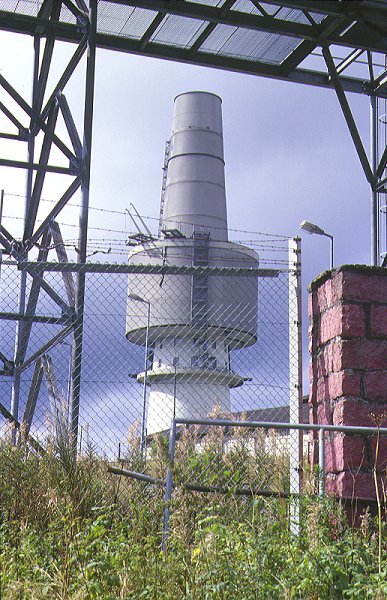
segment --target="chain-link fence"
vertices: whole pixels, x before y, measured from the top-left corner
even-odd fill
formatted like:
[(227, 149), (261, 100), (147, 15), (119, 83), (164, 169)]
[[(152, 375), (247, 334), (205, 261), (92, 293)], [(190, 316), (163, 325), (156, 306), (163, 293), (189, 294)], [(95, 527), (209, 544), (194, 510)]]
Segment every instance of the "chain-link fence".
[[(128, 265), (29, 263), (20, 265), (5, 260), (1, 266), (2, 369), (0, 381), (3, 436), (12, 438), (14, 443), (29, 440), (38, 449), (76, 439), (78, 456), (91, 451), (110, 462), (163, 479), (167, 471), (166, 447), (172, 418), (201, 419), (210, 417), (271, 422), (299, 422), (301, 417), (299, 268), (297, 242), (291, 241), (291, 264), (280, 268), (176, 266), (165, 261), (152, 265)], [(287, 491), (297, 489), (299, 460), (302, 453), (299, 433), (271, 431), (242, 432), (194, 427), (180, 432), (179, 465), (182, 479), (201, 485), (214, 485), (218, 487)], [(84, 277), (84, 315), (77, 311), (77, 292)], [(291, 482), (292, 460), (297, 481)]]

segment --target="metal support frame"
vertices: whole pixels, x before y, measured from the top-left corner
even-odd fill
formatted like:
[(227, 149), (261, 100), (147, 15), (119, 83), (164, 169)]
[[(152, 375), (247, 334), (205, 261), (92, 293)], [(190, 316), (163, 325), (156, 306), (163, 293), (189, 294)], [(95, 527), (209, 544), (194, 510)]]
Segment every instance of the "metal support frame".
[(194, 275), (223, 276), (221, 277), (248, 276), (270, 278), (276, 277), (281, 273), (287, 273), (288, 269), (284, 268), (280, 269), (260, 268), (222, 267), (180, 266), (166, 265), (147, 265), (96, 263), (74, 263), (44, 262), (27, 261), (18, 263), (19, 271), (27, 271), (37, 278), (41, 272), (102, 273), (113, 273), (117, 274), (121, 273), (142, 273), (164, 275), (171, 275), (175, 274)]
[[(25, 217), (23, 238), (20, 242), (0, 224), (0, 243), (7, 253), (19, 262), (27, 262), (30, 252), (35, 246), (39, 247), (38, 262), (46, 261), (50, 250), (55, 249), (59, 260), (67, 262), (67, 257), (58, 225), (53, 221), (81, 187), (82, 201), (80, 218), (78, 262), (83, 265), (86, 261), (87, 230), (89, 195), (96, 47), (97, 0), (89, 0), (89, 9), (83, 0), (44, 2), (37, 17), (41, 24), (34, 29), (34, 54), (32, 96), (31, 104), (23, 98), (0, 73), (0, 85), (7, 97), (19, 107), (29, 121), (28, 125), (23, 124), (23, 118), (14, 116), (6, 101), (0, 103), (0, 110), (12, 126), (16, 128), (16, 133), (5, 133), (2, 137), (27, 143), (27, 161), (0, 159), (0, 165), (26, 169), (26, 188)], [(21, 374), (30, 364), (35, 364), (35, 372), (26, 401), (27, 421), (31, 421), (40, 386), (42, 362), (44, 353), (70, 334), (74, 334), (72, 373), (72, 395), (71, 428), (76, 450), (77, 442), (82, 348), (85, 272), (78, 272), (76, 287), (69, 272), (63, 274), (66, 296), (65, 300), (44, 278), (44, 270), (39, 273), (23, 269), (20, 275), (19, 304), (17, 314), (4, 314), (0, 317), (16, 321), (15, 346), (13, 361), (2, 355), (4, 366), (3, 374), (12, 375), (13, 381), (10, 413), (15, 424), (19, 422), (19, 403)], [(55, 41), (62, 36), (58, 27), (63, 4), (77, 17), (77, 27), (80, 33), (76, 48), (62, 74), (54, 84), (51, 92), (47, 94), (50, 71), (55, 58)], [(84, 100), (83, 143), (78, 133), (64, 91), (65, 87), (87, 51)], [(35, 226), (47, 172), (70, 176), (74, 179), (65, 192), (39, 226)], [(62, 323), (66, 326), (31, 356), (27, 357), (32, 327), (34, 322), (41, 322), (58, 324)], [(46, 293), (61, 309), (62, 315), (56, 317), (36, 316), (37, 303), (41, 292)], [(71, 144), (70, 148), (56, 133), (58, 115), (62, 116)], [(69, 166), (53, 165), (50, 161), (52, 146), (58, 149)], [(35, 158), (38, 135), (41, 139), (39, 159)], [(12, 438), (16, 442), (16, 425)], [(27, 283), (30, 276), (32, 280), (31, 286)]]
[(150, 319), (151, 303), (148, 301), (144, 301), (147, 305), (147, 322), (145, 343), (144, 354), (144, 372), (143, 395), (143, 400), (141, 422), (141, 450), (142, 456), (146, 456), (146, 444), (147, 428), (146, 426), (147, 422), (147, 418), (146, 414), (147, 410), (147, 399), (148, 367), (149, 345), (149, 341)]
[(48, 355), (43, 354), (40, 360), (42, 365), (43, 372), (45, 377), (51, 408), (52, 425), (54, 430), (56, 443), (60, 445), (66, 444), (69, 432), (68, 427), (68, 405), (66, 400), (59, 391), (54, 367), (51, 359)]
[[(327, 67), (329, 75), (335, 89), (338, 100), (366, 178), (370, 186), (371, 202), (370, 210), (371, 214), (371, 222), (370, 233), (371, 245), (370, 252), (371, 264), (376, 266), (381, 264), (381, 259), (387, 249), (382, 247), (380, 236), (381, 227), (380, 198), (387, 193), (387, 178), (383, 178), (385, 172), (387, 160), (387, 145), (382, 151), (379, 157), (379, 131), (381, 126), (379, 122), (378, 97), (387, 82), (386, 77), (382, 75), (374, 79), (373, 74), (371, 53), (369, 53), (370, 73), (374, 90), (370, 95), (370, 159), (367, 155), (340, 78), (340, 73), (350, 64), (349, 60), (343, 61), (336, 67), (328, 46), (323, 45), (322, 51)], [(332, 239), (332, 255), (333, 253), (333, 237)]]
[(31, 385), (26, 403), (22, 420), (23, 425), (22, 429), (20, 433), (20, 441), (24, 441), (28, 437), (30, 430), (34, 414), (38, 396), (40, 389), (42, 381), (43, 375), (43, 370), (42, 365), (40, 359), (35, 363), (35, 366)]
[(318, 458), (319, 478), (318, 476), (319, 482), (319, 486), (318, 491), (320, 497), (324, 497), (325, 493), (325, 429), (321, 427), (318, 431)]
[[(87, 59), (84, 116), (84, 132), (82, 156), (82, 180), (81, 184), (82, 200), (79, 221), (79, 232), (78, 263), (82, 264), (86, 263), (89, 199), (92, 132), (96, 50), (97, 1), (98, 0), (90, 0), (89, 9), (89, 26), (87, 46)], [(76, 453), (79, 421), (80, 390), (81, 380), (83, 333), (83, 324), (86, 275), (81, 271), (77, 274), (76, 315), (74, 326), (74, 338), (72, 362), (71, 417), (71, 431), (74, 453)]]
[[(371, 190), (371, 260), (373, 265), (378, 265), (379, 247), (379, 236), (378, 193), (376, 187), (372, 187)], [(378, 116), (377, 106), (378, 102), (376, 96), (371, 96), (370, 101), (370, 152), (372, 169), (373, 173), (377, 173), (378, 143), (378, 129), (377, 120)]]

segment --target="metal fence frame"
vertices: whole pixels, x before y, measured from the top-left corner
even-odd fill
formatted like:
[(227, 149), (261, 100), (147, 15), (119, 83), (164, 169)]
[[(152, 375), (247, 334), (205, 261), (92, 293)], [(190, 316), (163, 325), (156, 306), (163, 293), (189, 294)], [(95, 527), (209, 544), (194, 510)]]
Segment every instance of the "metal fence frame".
[[(318, 494), (321, 499), (325, 496), (325, 432), (331, 432), (351, 434), (387, 435), (387, 428), (377, 427), (345, 426), (292, 423), (272, 423), (252, 421), (242, 421), (211, 419), (172, 419), (169, 440), (169, 466), (165, 483), (155, 479), (151, 482), (149, 477), (145, 480), (151, 483), (161, 483), (165, 485), (165, 499), (164, 522), (162, 540), (162, 547), (165, 552), (169, 530), (170, 504), (173, 488), (173, 468), (178, 426), (185, 426), (196, 425), (218, 427), (237, 427), (253, 429), (259, 429), (289, 430), (302, 433), (313, 431), (318, 432)], [(297, 498), (301, 497), (301, 490), (294, 492), (291, 487), (290, 494), (279, 494), (279, 496)], [(298, 510), (293, 513), (294, 526), (292, 528), (293, 534), (298, 532)], [(124, 474), (126, 473), (117, 469), (111, 472)], [(290, 452), (290, 466), (293, 467), (292, 454)], [(195, 487), (187, 485), (188, 490)], [(299, 472), (301, 469), (301, 463), (298, 464)], [(126, 472), (129, 477), (137, 474), (130, 474)]]
[[(296, 497), (300, 492), (301, 477), (300, 466), (302, 459), (302, 430), (311, 429), (309, 425), (300, 425), (302, 405), (302, 343), (301, 300), (301, 243), (299, 237), (288, 240), (286, 267), (278, 268), (262, 268), (206, 267), (165, 265), (161, 266), (95, 263), (84, 264), (67, 262), (27, 261), (16, 262), (12, 261), (3, 262), (13, 266), (20, 272), (27, 273), (35, 280), (43, 281), (44, 273), (58, 273), (66, 290), (74, 274), (81, 274), (87, 279), (87, 274), (116, 275), (137, 273), (167, 275), (184, 274), (193, 276), (204, 272), (209, 275), (230, 277), (243, 275), (274, 279), (282, 275), (286, 276), (284, 282), (287, 287), (286, 303), (290, 320), (285, 325), (285, 345), (287, 356), (285, 360), (288, 369), (286, 394), (289, 405), (289, 422), (280, 424), (271, 422), (210, 420), (192, 421), (192, 423), (219, 424), (235, 427), (263, 427), (267, 429), (290, 429), (290, 495)], [(61, 324), (62, 329), (21, 364), (13, 366), (22, 372), (33, 363), (38, 364), (43, 354), (60, 342), (65, 337), (70, 334), (77, 321), (76, 307), (67, 310), (54, 298), (59, 313), (58, 317), (22, 313), (18, 314), (0, 313), (0, 319), (18, 320), (25, 323), (42, 322)], [(20, 428), (20, 421), (9, 411), (1, 405), (3, 417), (12, 422), (15, 429)], [(141, 473), (129, 475), (147, 482), (164, 485), (164, 481)], [(172, 471), (169, 471), (166, 483), (166, 499), (170, 498), (173, 486)], [(73, 418), (69, 424), (71, 433), (74, 437), (74, 448), (76, 452), (78, 423), (75, 426)], [(127, 474), (123, 470), (112, 466), (109, 470), (114, 473)], [(71, 415), (79, 410), (79, 398), (72, 408)], [(145, 439), (144, 424), (142, 422), (141, 437), (141, 448)], [(183, 420), (176, 420), (172, 429), (176, 429), (176, 424), (189, 424)], [(174, 445), (170, 449), (170, 459), (173, 464)], [(30, 436), (32, 442), (36, 441)]]
[[(39, 261), (2, 261), (6, 264), (13, 265), (23, 274), (29, 274), (33, 280), (38, 279), (40, 283), (44, 281), (44, 273), (60, 273), (66, 287), (74, 275), (101, 274), (129, 274), (138, 273), (167, 275), (182, 274), (195, 276), (204, 272), (209, 275), (232, 277), (237, 276), (254, 276), (258, 278), (275, 278), (282, 274), (289, 274), (288, 297), (289, 315), (292, 315), (288, 324), (289, 347), (289, 395), (290, 421), (296, 423), (300, 421), (302, 406), (302, 361), (301, 318), (301, 265), (300, 258), (301, 250), (299, 237), (288, 240), (288, 268), (262, 268), (206, 267), (165, 265), (161, 266), (97, 263), (82, 263)], [(20, 321), (30, 326), (33, 322), (62, 323), (63, 329), (30, 357), (24, 359), (23, 363), (11, 365), (15, 371), (21, 372), (33, 363), (37, 363), (44, 352), (53, 348), (73, 331), (77, 323), (77, 312), (74, 306), (69, 311), (66, 303), (62, 305), (55, 296), (54, 300), (61, 313), (58, 317), (39, 316), (22, 313), (18, 314), (0, 313), (0, 319)], [(73, 416), (78, 415), (80, 404), (80, 394), (76, 399), (72, 398), (70, 432), (73, 437), (75, 453), (77, 448), (78, 419)], [(294, 457), (294, 476), (292, 480), (293, 492), (297, 492), (298, 486), (297, 466), (299, 462), (300, 450), (300, 441), (295, 438), (293, 443), (299, 447)], [(19, 415), (10, 409), (16, 428), (19, 421)], [(77, 376), (77, 385), (80, 386), (80, 372)], [(145, 439), (144, 430), (142, 434)]]
[[(325, 498), (325, 432), (331, 432), (349, 434), (361, 434), (371, 436), (379, 435), (387, 436), (387, 427), (340, 426), (324, 424), (297, 424), (250, 421), (237, 421), (225, 419), (173, 419), (171, 425), (169, 436), (169, 465), (165, 480), (140, 473), (127, 470), (122, 467), (109, 466), (108, 470), (110, 473), (135, 479), (148, 483), (165, 487), (165, 500), (164, 519), (162, 535), (162, 550), (166, 552), (169, 533), (169, 524), (171, 513), (171, 504), (172, 493), (175, 487), (173, 476), (174, 461), (177, 437), (177, 427), (194, 425), (224, 428), (238, 427), (251, 429), (278, 430), (292, 430), (301, 433), (317, 432), (318, 436), (318, 490), (317, 497), (321, 499)], [(292, 498), (296, 500), (302, 497), (302, 492), (278, 493), (263, 490), (255, 493), (251, 490), (249, 495), (254, 496)], [(214, 492), (222, 494), (229, 494), (230, 490), (224, 490), (216, 487), (212, 488), (200, 486), (186, 482), (180, 486), (190, 491), (203, 492)], [(291, 529), (293, 533), (297, 534), (299, 530), (299, 514), (296, 503), (292, 516)], [(233, 490), (234, 493), (248, 495), (245, 490)]]

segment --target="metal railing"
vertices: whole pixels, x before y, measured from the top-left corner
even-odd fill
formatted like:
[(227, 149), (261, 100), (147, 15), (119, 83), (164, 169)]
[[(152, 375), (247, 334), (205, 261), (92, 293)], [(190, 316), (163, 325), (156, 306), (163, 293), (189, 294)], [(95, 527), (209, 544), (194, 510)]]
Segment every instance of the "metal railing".
[[(169, 464), (165, 482), (159, 479), (152, 482), (165, 485), (165, 503), (162, 545), (165, 552), (167, 542), (171, 510), (170, 505), (174, 484), (173, 476), (177, 437), (177, 427), (182, 426), (196, 426), (234, 429), (241, 428), (252, 431), (258, 429), (280, 431), (318, 432), (318, 462), (316, 466), (318, 470), (318, 496), (325, 497), (325, 433), (330, 432), (356, 435), (377, 436), (387, 436), (387, 428), (379, 427), (344, 426), (295, 423), (284, 423), (249, 421), (239, 421), (223, 419), (177, 419), (172, 420), (169, 438)], [(302, 494), (302, 465), (300, 462), (298, 470), (298, 478), (299, 488), (298, 492), (270, 492), (266, 490), (230, 490), (235, 493), (242, 493), (259, 496), (270, 496), (299, 498)], [(205, 488), (193, 485), (188, 482), (182, 484), (187, 490), (223, 493), (231, 493), (229, 489), (220, 489), (215, 486)], [(297, 449), (290, 447), (290, 466), (294, 466), (294, 459), (291, 454)], [(296, 510), (293, 517), (298, 518), (298, 514)], [(294, 531), (298, 530), (293, 523)], [(126, 473), (127, 476), (133, 476), (133, 474)], [(118, 469), (112, 472), (120, 473)], [(387, 463), (384, 469), (387, 470)]]

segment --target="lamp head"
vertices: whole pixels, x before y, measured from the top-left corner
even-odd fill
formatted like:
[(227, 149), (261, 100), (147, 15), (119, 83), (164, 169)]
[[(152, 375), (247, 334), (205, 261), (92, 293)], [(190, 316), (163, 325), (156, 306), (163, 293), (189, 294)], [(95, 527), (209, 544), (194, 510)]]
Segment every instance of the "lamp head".
[(128, 298), (134, 301), (143, 302), (143, 303), (147, 303), (149, 302), (140, 296), (134, 293), (129, 293), (128, 296)]
[(317, 225), (310, 222), (303, 220), (299, 227), (308, 233), (311, 234), (325, 235), (325, 231)]

